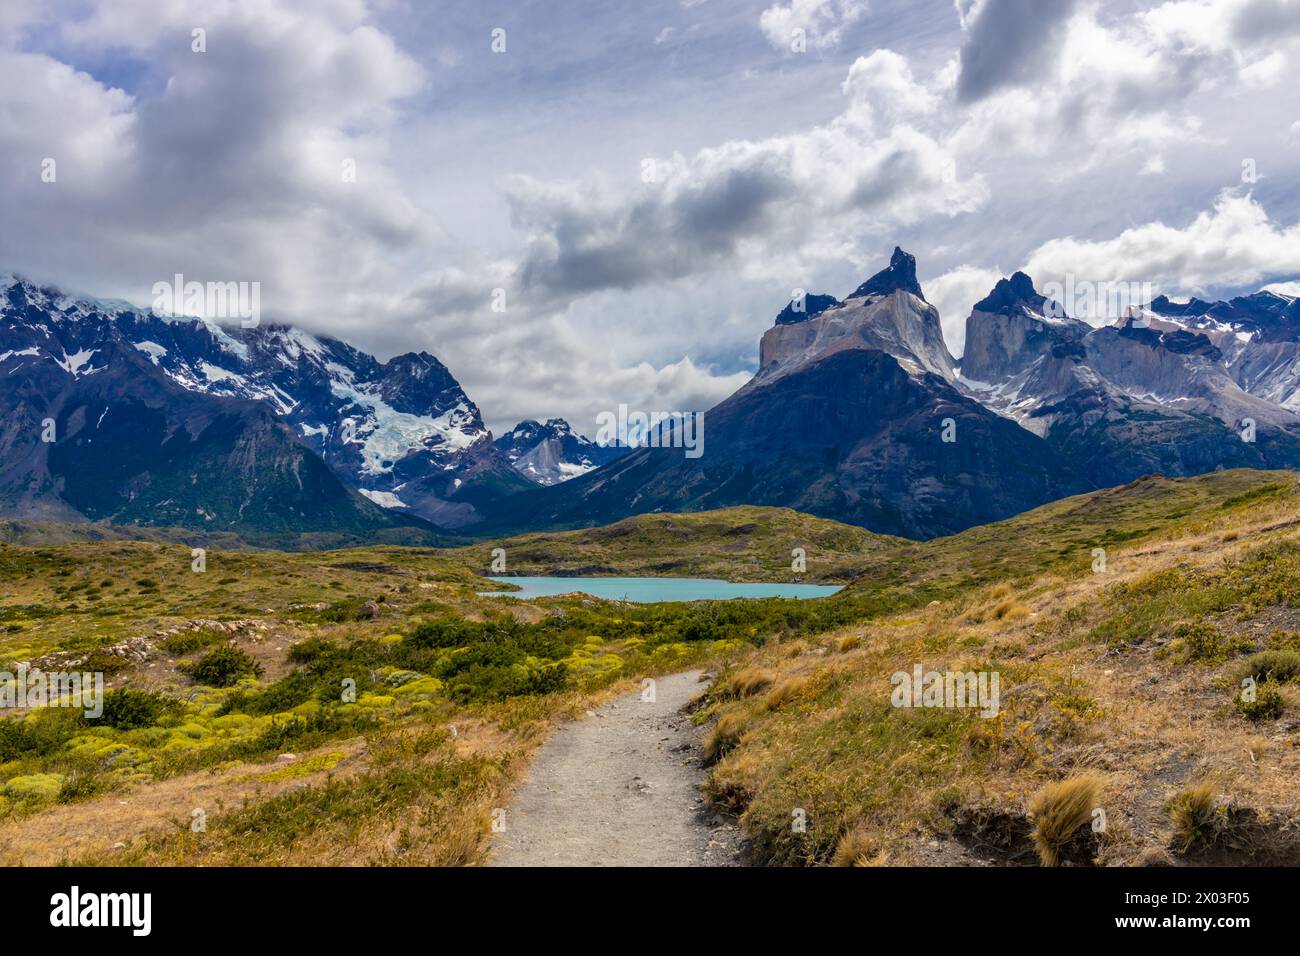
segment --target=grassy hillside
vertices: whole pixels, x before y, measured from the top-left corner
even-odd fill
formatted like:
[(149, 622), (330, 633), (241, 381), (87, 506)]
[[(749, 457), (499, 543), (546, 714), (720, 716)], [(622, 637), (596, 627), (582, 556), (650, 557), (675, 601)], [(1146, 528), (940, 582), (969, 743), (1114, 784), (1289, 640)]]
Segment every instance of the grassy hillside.
[(1188, 478), (1144, 477), (1128, 484), (1054, 502), (1009, 519), (926, 542), (891, 539), (896, 547), (871, 552), (845, 570), (859, 593), (901, 589), (909, 593), (953, 594), (985, 582), (1036, 576), (1046, 571), (1088, 570), (1093, 563), (1093, 548), (1113, 549), (1153, 537), (1178, 533), (1220, 520), (1225, 514), (1246, 515), (1257, 505), (1297, 496), (1295, 472), (1237, 469)]
[[(103, 671), (111, 688), (102, 720), (61, 708), (20, 709), (0, 720), (0, 862), (13, 863), (465, 863), (479, 860), (489, 820), (554, 722), (647, 675), (707, 663), (725, 676), (697, 713), (716, 751), (710, 797), (742, 814), (760, 859), (791, 864), (856, 859), (927, 863), (1035, 862), (1029, 806), (1047, 785), (1092, 773), (1111, 824), (1100, 858), (1121, 863), (1154, 852), (1205, 859), (1246, 852), (1288, 861), (1296, 751), (1287, 743), (1298, 708), (1290, 663), (1297, 652), (1300, 506), (1294, 474), (1237, 471), (1175, 481), (1151, 478), (929, 543), (905, 542), (771, 508), (641, 517), (608, 528), (506, 541), (509, 571), (683, 572), (741, 579), (782, 578), (793, 546), (807, 548), (808, 578), (853, 581), (835, 598), (639, 605), (571, 597), (528, 601), (478, 595), (492, 544), (457, 550), (381, 546), (302, 554), (210, 548), (201, 574), (185, 544), (96, 540), (45, 546), (0, 544), (0, 665)], [(1003, 713), (993, 721), (946, 709), (891, 708), (889, 675), (917, 664), (999, 670)], [(1245, 670), (1260, 678), (1257, 703), (1239, 708), (1233, 691)], [(1106, 572), (1092, 573), (1092, 548), (1106, 548)], [(791, 834), (793, 810), (805, 812), (807, 833)]]
[(0, 543), (37, 546), (113, 541), (140, 541), (232, 550), (260, 549), (298, 551), (323, 550), (379, 544), (414, 546), (446, 546), (459, 543), (464, 540), (441, 532), (414, 518), (410, 525), (383, 529), (368, 533), (332, 532), (241, 534), (233, 532), (210, 532), (188, 528), (160, 528), (92, 522), (56, 522), (6, 518), (0, 518)]
[[(48, 547), (0, 545), (0, 670), (95, 671), (106, 677), (105, 714), (89, 718), (78, 708), (20, 707), (0, 718), (0, 858), (6, 865), (61, 862), (190, 864), (205, 863), (467, 863), (479, 859), (491, 814), (553, 722), (644, 676), (727, 659), (758, 635), (764, 602), (739, 607), (630, 605), (563, 597), (526, 603), (478, 594), (488, 583), (429, 549), (376, 547), (304, 554), (209, 550), (204, 571), (196, 572), (189, 547), (112, 540)], [(203, 811), (206, 829), (196, 834), (189, 825), (195, 810)]]
[[(527, 534), (444, 551), (445, 555), (476, 571), (486, 574), (494, 548), (505, 548), (508, 574), (574, 576), (593, 575), (682, 576), (717, 578), (735, 581), (836, 582), (849, 580), (852, 570), (868, 554), (891, 553), (906, 541), (782, 508), (735, 507), (690, 514), (656, 513), (632, 517), (607, 526), (564, 532)], [(793, 571), (795, 548), (803, 548), (806, 563), (804, 572)]]
[[(1291, 473), (1229, 472), (1172, 482), (1157, 478), (1066, 502), (926, 546), (907, 572), (919, 587), (942, 583), (937, 600), (760, 650), (727, 672), (696, 717), (711, 727), (711, 799), (740, 814), (761, 861), (785, 864), (1034, 864), (1064, 860), (1081, 864), (1300, 863), (1300, 822), (1294, 805), (1300, 755), (1293, 743), (1300, 716), (1300, 499)], [(989, 719), (968, 708), (894, 706), (895, 673), (911, 675), (918, 664), (925, 671), (1000, 674), (1000, 710)], [(1091, 547), (1106, 547), (1106, 568), (1093, 571)], [(796, 809), (808, 823), (801, 834), (790, 827)], [(1243, 695), (1241, 681), (1255, 681), (1253, 700)], [(854, 588), (880, 587), (869, 575)]]

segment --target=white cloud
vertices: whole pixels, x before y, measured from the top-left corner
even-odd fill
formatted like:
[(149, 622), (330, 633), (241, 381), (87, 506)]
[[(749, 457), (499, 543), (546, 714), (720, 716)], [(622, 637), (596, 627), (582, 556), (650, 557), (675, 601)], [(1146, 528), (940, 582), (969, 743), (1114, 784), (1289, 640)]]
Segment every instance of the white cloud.
[(1145, 160), (1140, 170), (1140, 175), (1149, 176), (1163, 174), (1166, 170), (1164, 157), (1158, 154), (1153, 154)]
[(792, 0), (787, 4), (774, 4), (761, 14), (759, 22), (760, 29), (773, 47), (788, 53), (794, 52), (796, 36), (802, 36), (806, 48), (823, 49), (835, 47), (842, 41), (844, 30), (865, 15), (869, 4), (863, 0)]
[(1265, 89), (1276, 85), (1280, 82), (1287, 63), (1286, 57), (1279, 51), (1274, 51), (1243, 66), (1239, 71), (1239, 75), (1244, 85), (1249, 89)]
[(953, 355), (960, 356), (964, 350), (965, 324), (974, 304), (985, 297), (1004, 274), (997, 270), (964, 265), (941, 275), (922, 282), (922, 288), (927, 300), (936, 307), (939, 312), (945, 341)]
[(987, 196), (980, 178), (963, 175), (943, 145), (918, 127), (937, 102), (934, 94), (914, 81), (906, 61), (888, 50), (855, 61), (843, 86), (848, 103), (843, 113), (827, 124), (767, 139), (730, 141), (686, 157), (679, 154), (653, 161), (646, 181), (633, 185), (598, 179), (563, 183), (516, 176), (507, 187), (514, 223), (529, 234), (529, 248), (520, 271), (520, 285), (533, 295), (566, 297), (609, 288), (629, 289), (728, 267), (752, 278), (773, 270), (776, 263), (814, 263), (821, 258), (852, 256), (858, 239), (870, 233), (885, 241), (893, 229), (933, 217), (947, 217), (979, 208)]
[[(1214, 289), (1252, 288), (1275, 276), (1288, 278), (1263, 287), (1294, 296), (1300, 287), (1300, 261), (1300, 220), (1289, 226), (1274, 222), (1253, 197), (1225, 191), (1212, 206), (1181, 227), (1154, 222), (1132, 227), (1108, 239), (1086, 240), (1063, 238), (1047, 241), (1032, 252), (1020, 270), (1031, 276), (1040, 291), (1048, 281), (1067, 285), (1067, 276), (1073, 276), (1073, 284), (1150, 283), (1152, 295), (1166, 294), (1172, 297), (1207, 296)], [(956, 356), (964, 350), (965, 322), (975, 302), (987, 295), (998, 279), (1010, 273), (964, 265), (922, 283), (925, 295), (940, 311), (946, 341)], [(1082, 315), (1078, 318), (1098, 320), (1095, 316)]]
[[(1300, 4), (1293, 0), (1177, 0), (1123, 17), (1098, 4), (1077, 5), (1067, 0), (1046, 5), (1026, 0), (984, 0), (976, 5), (958, 3), (968, 34), (955, 90), (973, 105), (953, 140), (960, 156), (1010, 148), (1016, 155), (1050, 157), (1058, 177), (1070, 169), (1088, 169), (1128, 153), (1210, 140), (1211, 136), (1194, 103), (1206, 93), (1259, 89), (1297, 80), (1292, 59), (1274, 47), (1294, 45), (1300, 30)], [(1274, 15), (1272, 7), (1287, 7), (1296, 21), (1271, 39), (1251, 27)], [(1026, 66), (1006, 48), (1017, 43), (1029, 44), (1035, 53)], [(1037, 12), (1031, 21), (1019, 16), (1027, 3)]]
[[(789, 51), (791, 29), (808, 30), (809, 68), (792, 70), (753, 35), (749, 44), (711, 44), (708, 67), (670, 84), (705, 44), (650, 44), (643, 24), (625, 24), (626, 47), (613, 47), (610, 60), (580, 61), (557, 97), (552, 81), (575, 61), (551, 60), (551, 70), (519, 72), (538, 22), (512, 29), (510, 58), (453, 45), (441, 21), (432, 43), (419, 5), (331, 1), (77, 3), (49, 10), (33, 0), (0, 4), (0, 266), (138, 302), (151, 285), (179, 270), (191, 277), (263, 281), (263, 314), (354, 340), (381, 353), (427, 348), (447, 363), (495, 426), (554, 414), (590, 422), (593, 409), (623, 402), (670, 408), (709, 405), (736, 386), (762, 332), (793, 286), (844, 293), (880, 266), (881, 254), (899, 242), (939, 276), (923, 283), (957, 352), (969, 308), (1002, 275), (992, 267), (1026, 260), (1040, 268), (1168, 274), (1169, 292), (1292, 275), (1295, 229), (1270, 222), (1258, 200), (1225, 197), (1189, 224), (1185, 211), (1236, 179), (1242, 153), (1258, 158), (1263, 201), (1296, 175), (1294, 105), (1281, 92), (1297, 84), (1297, 0), (1034, 4), (1033, 22), (1011, 23), (1012, 33), (991, 29), (1020, 8), (1008, 0), (958, 0), (945, 22), (882, 17), (871, 24), (871, 54), (852, 59), (848, 42), (867, 5), (849, 0), (766, 0), (761, 32), (778, 50)], [(733, 26), (752, 29), (754, 12), (683, 0), (690, 13), (655, 39), (707, 36)], [(554, 24), (571, 49), (586, 28), (617, 38), (620, 30), (584, 13), (576, 33)], [(523, 123), (497, 114), (512, 95), (537, 114)], [(41, 157), (59, 159), (57, 185), (39, 181)], [(654, 155), (655, 183), (641, 183), (635, 162)], [(209, 53), (190, 52), (190, 29), (206, 29)], [(508, 313), (489, 310), (493, 288), (507, 290)], [(341, 158), (357, 160), (357, 183), (338, 177)], [(435, 132), (417, 141), (405, 137), (417, 120)], [(625, 65), (653, 64), (644, 74), (618, 73)], [(443, 138), (447, 110), (464, 110)]]
[[(385, 141), (403, 100), (421, 89), (424, 71), (385, 34), (364, 20), (364, 6), (343, 2), (302, 7), (279, 2), (219, 5), (179, 2), (164, 5), (124, 0), (56, 25), (70, 50), (126, 50), (149, 60), (166, 78), (159, 92), (133, 97), (42, 53), (0, 53), (0, 161), (7, 167), (0, 190), (8, 221), (0, 240), (0, 260), (25, 272), (69, 280), (98, 292), (139, 300), (154, 282), (180, 271), (197, 280), (260, 281), (267, 313), (295, 321), (329, 310), (342, 325), (364, 318), (347, 307), (359, 289), (398, 282), (397, 248), (439, 241), (438, 223), (412, 203), (388, 167)], [(207, 52), (192, 52), (190, 36), (195, 23), (207, 29)], [(42, 183), (39, 164), (46, 155), (57, 161), (57, 182)], [(344, 182), (345, 162), (355, 163), (356, 183)], [(85, 271), (69, 277), (72, 264)]]
[(1253, 197), (1225, 191), (1210, 210), (1202, 212), (1182, 228), (1156, 221), (1131, 228), (1108, 240), (1053, 239), (1039, 247), (1029, 258), (1025, 269), (1039, 285), (1048, 280), (1062, 281), (1067, 272), (1092, 282), (1117, 281), (1148, 282), (1165, 294), (1203, 294), (1213, 287), (1245, 287), (1270, 279), (1300, 275), (1300, 221), (1288, 226), (1276, 223)]

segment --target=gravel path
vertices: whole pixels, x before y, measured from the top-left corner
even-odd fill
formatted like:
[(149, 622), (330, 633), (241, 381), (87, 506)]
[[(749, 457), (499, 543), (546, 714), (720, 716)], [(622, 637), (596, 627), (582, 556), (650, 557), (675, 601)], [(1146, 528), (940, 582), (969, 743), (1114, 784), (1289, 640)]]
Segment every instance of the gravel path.
[(653, 703), (642, 699), (642, 691), (623, 696), (560, 728), (541, 749), (505, 817), (505, 831), (494, 835), (490, 866), (739, 866), (739, 831), (732, 820), (712, 814), (705, 808), (699, 789), (704, 773), (700, 766), (699, 731), (681, 709), (701, 687), (699, 670), (657, 678)]

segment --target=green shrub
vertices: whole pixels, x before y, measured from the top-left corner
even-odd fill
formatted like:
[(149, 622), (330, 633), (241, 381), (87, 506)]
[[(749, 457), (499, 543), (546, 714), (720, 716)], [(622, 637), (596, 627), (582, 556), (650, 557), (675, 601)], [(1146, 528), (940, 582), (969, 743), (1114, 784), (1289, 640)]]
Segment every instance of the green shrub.
[(162, 694), (125, 688), (119, 688), (105, 693), (103, 700), (103, 714), (97, 718), (85, 718), (88, 723), (95, 725), (107, 725), (122, 730), (136, 729), (153, 726), (161, 716), (178, 708), (177, 701)]
[(367, 617), (363, 609), (365, 604), (371, 602), (369, 597), (351, 596), (321, 608), (304, 608), (293, 612), (294, 616), (301, 620), (314, 623), (345, 623), (361, 620)]
[(223, 635), (210, 629), (203, 628), (170, 636), (158, 644), (161, 649), (174, 656), (183, 656), (223, 640)]
[(287, 655), (289, 660), (296, 663), (310, 663), (322, 657), (327, 656), (340, 650), (340, 646), (318, 637), (311, 637), (290, 646)]
[(483, 637), (483, 627), (475, 622), (459, 620), (437, 619), (422, 622), (405, 638), (414, 647), (424, 649), (430, 648), (445, 649), (460, 647), (480, 641)]
[(1227, 635), (1207, 622), (1178, 624), (1174, 632), (1175, 639), (1170, 648), (1175, 659), (1182, 663), (1197, 663), (1218, 664), (1233, 656), (1253, 649), (1254, 643), (1244, 638)]
[(1234, 672), (1238, 682), (1249, 677), (1260, 683), (1270, 682), (1285, 683), (1300, 680), (1300, 651), (1285, 649), (1272, 649), (1255, 654), (1241, 663)]
[(129, 668), (130, 664), (125, 658), (112, 654), (101, 648), (94, 648), (81, 658), (79, 669), (88, 672), (99, 672), (107, 675), (116, 673)]
[(59, 750), (70, 738), (78, 733), (82, 725), (82, 712), (71, 708), (45, 708), (24, 718), (0, 719), (0, 762), (6, 762), (22, 758), (47, 756)]
[(557, 691), (563, 687), (567, 678), (567, 667), (563, 663), (538, 666), (503, 666), (474, 665), (458, 674), (449, 681), (448, 695), (459, 703), (500, 701), (510, 697), (541, 695)]
[(260, 674), (262, 668), (252, 657), (242, 650), (232, 645), (226, 645), (209, 652), (192, 665), (185, 669), (195, 682), (214, 687), (228, 687), (233, 685), (243, 676)]
[(59, 803), (69, 803), (90, 797), (102, 792), (106, 789), (103, 777), (97, 773), (75, 770), (63, 779), (57, 797)]
[(1284, 711), (1284, 702), (1280, 693), (1273, 687), (1266, 685), (1257, 688), (1254, 701), (1248, 701), (1239, 694), (1236, 700), (1236, 710), (1243, 716), (1252, 721), (1274, 720), (1280, 717)]

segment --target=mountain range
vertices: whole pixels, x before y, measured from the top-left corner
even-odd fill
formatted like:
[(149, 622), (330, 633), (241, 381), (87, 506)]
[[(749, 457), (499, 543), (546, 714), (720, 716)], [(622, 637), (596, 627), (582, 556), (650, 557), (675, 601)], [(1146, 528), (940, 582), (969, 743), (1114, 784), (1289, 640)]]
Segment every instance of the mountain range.
[(273, 323), (244, 329), (164, 316), (10, 279), (0, 284), (0, 515), (261, 532), (435, 527), (473, 535), (603, 524), (636, 514), (750, 504), (783, 506), (893, 534), (923, 539), (1003, 518), (1064, 496), (1158, 472), (1176, 476), (1241, 466), (1272, 468), (1300, 466), (1300, 300), (1266, 290), (1221, 303), (1160, 297), (1101, 328), (1069, 316), (1022, 272), (1001, 280), (967, 317), (965, 354), (956, 360), (945, 344), (939, 314), (917, 282), (915, 257), (896, 248), (888, 265), (844, 298), (812, 293), (783, 307), (761, 339), (758, 369), (751, 381), (704, 415), (706, 453), (695, 459), (672, 447), (605, 448), (577, 434), (562, 419), (526, 420), (495, 440), (476, 407), (447, 368), (426, 351), (380, 361), (340, 340)]
[(573, 431), (565, 419), (552, 418), (543, 423), (526, 419), (494, 441), (496, 446), (517, 471), (540, 485), (549, 486), (577, 477), (613, 460), (628, 449), (617, 445), (601, 445)]
[(938, 313), (918, 285), (915, 258), (896, 247), (888, 265), (844, 299), (814, 294), (787, 305), (761, 339), (759, 369), (751, 381), (705, 416), (708, 453), (695, 461), (670, 448), (644, 448), (561, 487), (495, 502), (489, 528), (504, 530), (604, 523), (649, 510), (687, 511), (741, 504), (781, 505), (889, 533), (924, 539), (1010, 516), (1056, 498), (1157, 473), (1180, 476), (1233, 467), (1293, 467), (1300, 463), (1300, 419), (1294, 413), (1300, 357), (1296, 299), (1267, 292), (1219, 303), (1173, 304), (1163, 298), (1101, 329), (1071, 317), (1040, 294), (1023, 272), (1001, 280), (968, 316), (965, 353), (959, 363), (946, 349)]

